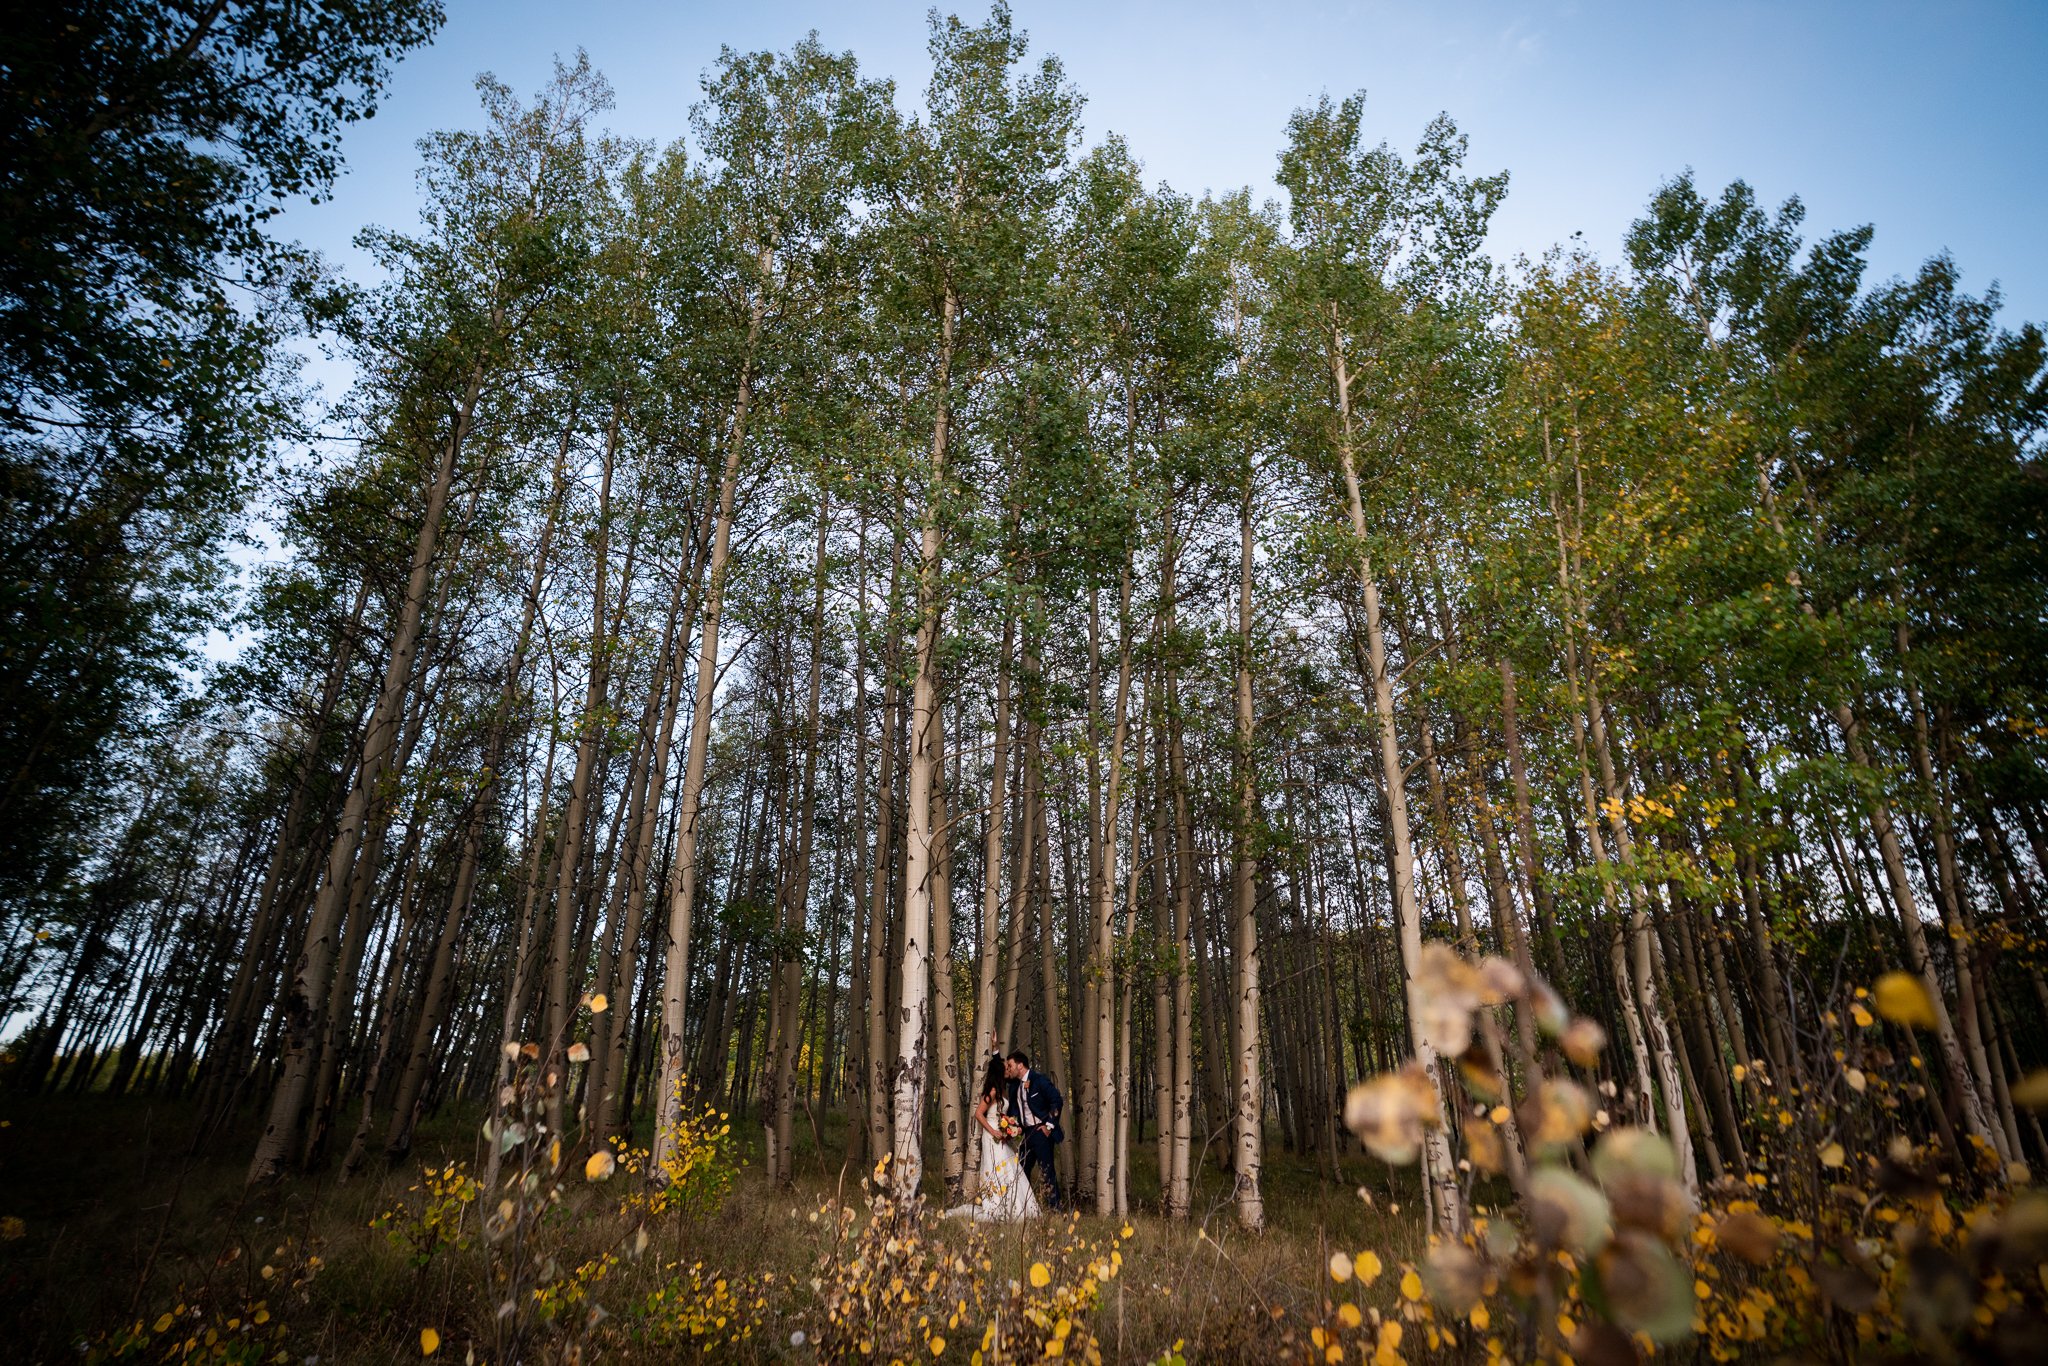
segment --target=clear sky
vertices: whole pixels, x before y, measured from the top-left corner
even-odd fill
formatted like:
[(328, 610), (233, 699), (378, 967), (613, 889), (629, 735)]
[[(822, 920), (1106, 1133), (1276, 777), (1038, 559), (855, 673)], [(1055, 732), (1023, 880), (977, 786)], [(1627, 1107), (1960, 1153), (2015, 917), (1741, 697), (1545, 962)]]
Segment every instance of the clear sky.
[[(1513, 173), (1491, 240), (1497, 260), (1536, 254), (1576, 232), (1606, 260), (1619, 260), (1621, 235), (1660, 181), (1690, 165), (1707, 193), (1744, 177), (1769, 205), (1797, 193), (1808, 205), (1807, 235), (1871, 222), (1875, 275), (1903, 274), (1944, 248), (1955, 256), (1973, 293), (2001, 283), (2007, 323), (2048, 319), (2048, 266), (2041, 251), (2048, 184), (2048, 0), (1807, 3), (1550, 0), (1355, 0), (1351, 3), (1244, 3), (1015, 0), (1014, 16), (1037, 54), (1056, 53), (1084, 96), (1088, 141), (1119, 132), (1154, 177), (1188, 193), (1248, 186), (1267, 196), (1288, 113), (1319, 95), (1367, 90), (1367, 136), (1407, 149), (1433, 114), (1447, 110), (1471, 139), (1470, 170)], [(924, 4), (660, 3), (655, 0), (448, 0), (448, 22), (434, 46), (403, 61), (377, 117), (347, 136), (348, 173), (330, 204), (294, 207), (279, 227), (346, 263), (360, 262), (347, 242), (364, 223), (404, 226), (415, 221), (414, 141), (430, 129), (478, 122), (473, 76), (487, 69), (524, 94), (546, 81), (553, 56), (584, 48), (616, 89), (615, 131), (664, 141), (683, 135), (700, 77), (721, 47), (783, 49), (814, 28), (830, 48), (854, 50), (866, 75), (894, 77), (906, 108), (918, 101), (928, 74)]]

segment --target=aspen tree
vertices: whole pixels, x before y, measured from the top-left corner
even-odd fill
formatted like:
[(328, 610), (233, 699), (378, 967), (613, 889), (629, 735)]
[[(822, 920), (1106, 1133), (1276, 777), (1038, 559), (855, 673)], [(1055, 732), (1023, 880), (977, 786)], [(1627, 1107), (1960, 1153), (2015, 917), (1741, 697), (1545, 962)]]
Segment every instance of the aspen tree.
[(1399, 327), (1402, 306), (1427, 305), (1435, 293), (1467, 277), (1487, 221), (1505, 189), (1504, 176), (1470, 181), (1458, 175), (1465, 145), (1453, 126), (1441, 116), (1429, 126), (1410, 169), (1388, 146), (1359, 150), (1363, 97), (1359, 94), (1334, 107), (1328, 99), (1292, 117), (1280, 177), (1291, 196), (1291, 213), (1302, 255), (1297, 293), (1302, 325), (1320, 334), (1335, 412), (1333, 443), (1343, 485), (1364, 617), (1364, 634), (1389, 826), (1396, 917), (1408, 990), (1410, 1033), (1416, 1059), (1437, 1090), (1438, 1121), (1425, 1138), (1423, 1158), (1433, 1224), (1440, 1230), (1456, 1230), (1464, 1224), (1463, 1201), (1446, 1136), (1441, 1083), (1434, 1044), (1423, 1031), (1416, 978), (1423, 943), (1392, 675), (1387, 657), (1380, 588), (1358, 469), (1359, 419), (1354, 400), (1354, 361), (1369, 365), (1376, 356), (1375, 340)]
[(813, 37), (783, 56), (726, 53), (693, 117), (714, 167), (705, 189), (726, 310), (722, 341), (731, 367), (732, 397), (721, 435), (713, 528), (703, 591), (691, 726), (678, 805), (678, 832), (668, 899), (656, 1129), (650, 1172), (661, 1173), (682, 1103), (690, 962), (698, 886), (697, 859), (706, 764), (720, 663), (719, 634), (727, 589), (740, 470), (746, 454), (759, 386), (793, 362), (822, 282), (817, 273), (846, 215), (852, 172), (834, 144), (844, 123), (866, 118), (875, 93), (858, 81), (852, 56), (828, 54)]
[[(930, 120), (909, 122), (890, 135), (883, 162), (893, 204), (880, 229), (902, 316), (916, 321), (928, 367), (921, 379), (930, 432), (919, 470), (918, 552), (908, 758), (898, 1045), (892, 1079), (893, 1185), (901, 1198), (913, 1198), (922, 1175), (925, 1104), (932, 1061), (929, 1022), (936, 824), (931, 800), (941, 751), (938, 655), (946, 595), (943, 520), (962, 486), (955, 476), (956, 415), (966, 395), (956, 374), (963, 354), (979, 358), (995, 341), (999, 318), (1022, 302), (999, 284), (1051, 202), (1071, 137), (1074, 100), (1054, 59), (1011, 81), (1027, 50), (1023, 36), (1012, 31), (1008, 9), (998, 5), (981, 28), (933, 15), (930, 45), (935, 70), (926, 96)], [(964, 321), (963, 305), (971, 305), (978, 327)]]
[(362, 759), (336, 830), (285, 1006), (290, 1025), (278, 1080), (248, 1174), (251, 1183), (276, 1179), (294, 1148), (317, 1062), (314, 1038), (327, 1024), (345, 912), (358, 885), (358, 857), (377, 858), (383, 825), (377, 806), (395, 749), (450, 498), (486, 388), (499, 384), (523, 329), (537, 326), (568, 280), (525, 278), (532, 252), (555, 250), (576, 225), (575, 196), (582, 187), (584, 121), (609, 102), (609, 92), (586, 65), (564, 70), (531, 109), (521, 109), (502, 86), (484, 86), (492, 127), (483, 135), (447, 136), (437, 142), (427, 179), (429, 190), (465, 204), (474, 220), (447, 219), (430, 226), (449, 235), (475, 235), (494, 249), (481, 279), (450, 279), (433, 274), (440, 262), (433, 244), (387, 238), (394, 264), (408, 271), (405, 292), (412, 307), (429, 304), (444, 316), (417, 320), (410, 353), (395, 358), (425, 374), (458, 376), (441, 420), (422, 453), (425, 501), (374, 709), (363, 734)]

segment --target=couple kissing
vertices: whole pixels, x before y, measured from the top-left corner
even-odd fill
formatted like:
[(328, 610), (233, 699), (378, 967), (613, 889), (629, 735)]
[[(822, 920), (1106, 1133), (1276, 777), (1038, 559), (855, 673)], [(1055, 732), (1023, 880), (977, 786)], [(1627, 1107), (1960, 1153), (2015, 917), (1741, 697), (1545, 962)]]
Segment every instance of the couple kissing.
[(990, 1034), (991, 1053), (981, 1081), (973, 1118), (980, 1132), (979, 1184), (971, 1202), (947, 1209), (946, 1216), (967, 1218), (982, 1222), (1011, 1222), (1038, 1217), (1042, 1211), (1030, 1179), (1035, 1168), (1045, 1181), (1047, 1205), (1056, 1210), (1064, 1207), (1055, 1165), (1055, 1146), (1065, 1138), (1059, 1121), (1064, 1098), (1050, 1077), (1031, 1068), (1028, 1054), (1018, 1049), (1004, 1056), (999, 1038)]

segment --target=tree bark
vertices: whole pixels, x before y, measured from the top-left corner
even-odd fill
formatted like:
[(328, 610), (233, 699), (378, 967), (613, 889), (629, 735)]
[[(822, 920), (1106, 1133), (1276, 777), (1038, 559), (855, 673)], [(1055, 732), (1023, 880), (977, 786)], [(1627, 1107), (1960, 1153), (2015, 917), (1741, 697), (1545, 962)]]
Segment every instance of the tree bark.
[(1339, 454), (1353, 535), (1357, 543), (1357, 574), (1366, 617), (1366, 641), (1390, 827), (1396, 916), (1405, 971), (1411, 1044), (1418, 1065), (1429, 1078), (1436, 1095), (1439, 1123), (1426, 1134), (1423, 1152), (1424, 1176), (1428, 1188), (1433, 1227), (1445, 1233), (1461, 1230), (1465, 1222), (1462, 1194), (1448, 1142), (1448, 1116), (1444, 1107), (1439, 1063), (1433, 1044), (1422, 1030), (1416, 979), (1421, 950), (1421, 918), (1415, 894), (1415, 866), (1396, 723), (1392, 682), (1386, 659), (1379, 588), (1368, 549), (1368, 534), (1353, 450), (1354, 437), (1349, 373), (1340, 320), (1333, 302), (1329, 335), (1330, 359), (1339, 414)]
[(936, 828), (932, 800), (940, 750), (942, 721), (938, 704), (937, 656), (942, 608), (940, 507), (943, 500), (951, 414), (950, 385), (958, 301), (949, 286), (942, 301), (940, 346), (935, 386), (936, 402), (922, 518), (917, 587), (919, 625), (916, 639), (908, 781), (899, 1020), (901, 1033), (893, 1082), (894, 1188), (900, 1201), (915, 1200), (922, 1175), (925, 1098), (929, 1068), (928, 1010), (930, 994)]
[(804, 733), (805, 749), (800, 794), (795, 860), (778, 919), (776, 1010), (771, 1026), (768, 1148), (769, 1178), (779, 1187), (787, 1188), (793, 1177), (792, 1144), (795, 1101), (795, 1070), (799, 1025), (797, 1007), (803, 976), (802, 940), (807, 926), (813, 849), (817, 758), (822, 734), (819, 722), (823, 673), (824, 618), (830, 495), (820, 494), (816, 540), (808, 686)]
[(285, 1005), (285, 1049), (264, 1130), (252, 1156), (247, 1179), (252, 1184), (272, 1181), (282, 1172), (298, 1134), (301, 1110), (311, 1084), (317, 1038), (327, 1019), (339, 933), (355, 880), (356, 861), (367, 828), (378, 819), (376, 810), (411, 678), (432, 572), (454, 476), (483, 383), (482, 370), (472, 371), (449, 436), (440, 448), (397, 617), (376, 704), (363, 742), (363, 756), (341, 815)]
[[(738, 477), (753, 401), (753, 365), (763, 326), (766, 298), (757, 292), (752, 303), (748, 334), (720, 470), (711, 552), (708, 565), (688, 749), (679, 806), (677, 845), (671, 870), (663, 972), (661, 1056), (656, 1095), (656, 1123), (649, 1169), (650, 1180), (664, 1181), (683, 1102), (689, 976), (697, 885), (697, 849), (705, 772), (718, 673), (718, 645)], [(772, 263), (764, 249), (761, 273), (766, 280)]]

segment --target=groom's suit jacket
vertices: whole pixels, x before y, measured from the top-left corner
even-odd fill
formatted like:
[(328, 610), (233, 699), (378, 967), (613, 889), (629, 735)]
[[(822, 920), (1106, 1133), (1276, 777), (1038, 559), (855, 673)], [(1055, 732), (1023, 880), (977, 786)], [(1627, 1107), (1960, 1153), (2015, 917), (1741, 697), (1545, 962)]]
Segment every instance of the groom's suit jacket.
[(1017, 1091), (1022, 1087), (1031, 1112), (1039, 1122), (1050, 1125), (1050, 1139), (1056, 1143), (1064, 1140), (1064, 1132), (1059, 1118), (1064, 1102), (1063, 1096), (1050, 1078), (1032, 1069), (1022, 1083), (1010, 1082), (1011, 1108), (1012, 1114), (1020, 1114), (1016, 1101)]

